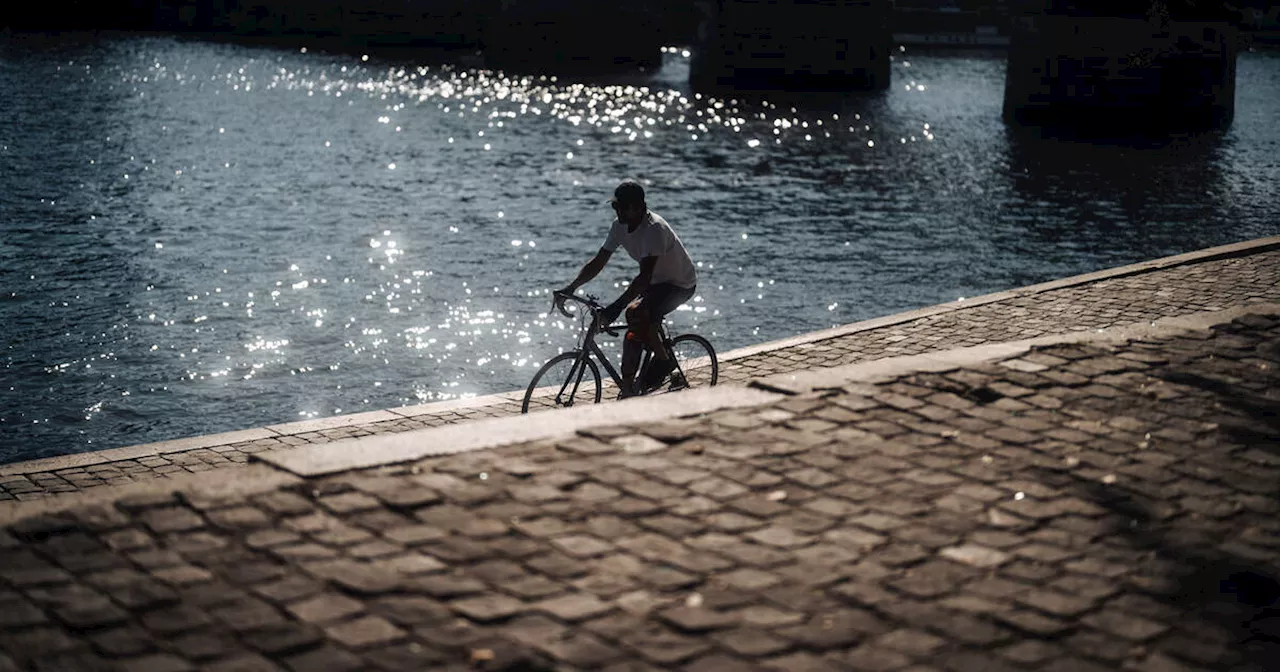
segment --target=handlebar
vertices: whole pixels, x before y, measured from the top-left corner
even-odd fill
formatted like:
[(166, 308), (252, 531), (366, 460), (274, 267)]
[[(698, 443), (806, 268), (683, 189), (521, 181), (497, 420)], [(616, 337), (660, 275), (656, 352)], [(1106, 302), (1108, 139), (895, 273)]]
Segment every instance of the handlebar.
[(575, 316), (565, 309), (564, 302), (567, 299), (583, 305), (593, 314), (599, 313), (604, 308), (598, 302), (594, 296), (588, 295), (584, 297), (580, 297), (574, 294), (562, 292), (557, 290), (553, 293), (555, 298), (553, 303), (560, 313), (571, 318)]
[(590, 312), (598, 330), (613, 336), (619, 335), (616, 329), (624, 325), (611, 326), (598, 324), (599, 314), (604, 308), (593, 295), (578, 296), (556, 290), (553, 294), (553, 306), (563, 315), (570, 318), (576, 317), (566, 309), (564, 303), (566, 299), (582, 305)]

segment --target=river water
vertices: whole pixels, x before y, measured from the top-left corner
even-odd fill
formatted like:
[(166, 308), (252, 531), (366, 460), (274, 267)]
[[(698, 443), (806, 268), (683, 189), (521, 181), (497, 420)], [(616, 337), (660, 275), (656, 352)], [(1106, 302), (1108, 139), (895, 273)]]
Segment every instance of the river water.
[[(648, 184), (651, 207), (672, 222), (701, 268), (698, 296), (672, 322), (710, 337), (721, 351), (844, 323), (1136, 261), (1280, 232), (1280, 124), (1280, 54), (1246, 53), (1239, 60), (1237, 119), (1228, 133), (1149, 147), (1075, 144), (1012, 134), (999, 119), (1005, 64), (1001, 53), (897, 53), (890, 91), (865, 95), (739, 100), (700, 97), (686, 87), (688, 56), (673, 48), (658, 74), (608, 80), (509, 77), (466, 67), (144, 36), (121, 35), (47, 41), (0, 39), (0, 463), (522, 388), (543, 360), (572, 344), (574, 323), (547, 316), (548, 289), (565, 284), (602, 242), (612, 213), (604, 203), (619, 178), (637, 176)], [(610, 299), (635, 271), (631, 261), (620, 254), (590, 289)]]

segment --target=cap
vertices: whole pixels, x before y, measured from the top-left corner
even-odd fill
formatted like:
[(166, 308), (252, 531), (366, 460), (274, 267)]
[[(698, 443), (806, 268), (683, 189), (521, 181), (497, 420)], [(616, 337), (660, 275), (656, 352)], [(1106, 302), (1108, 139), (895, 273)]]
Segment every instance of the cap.
[(611, 202), (617, 204), (625, 204), (644, 203), (645, 199), (645, 193), (643, 188), (638, 181), (627, 179), (621, 182), (615, 189)]

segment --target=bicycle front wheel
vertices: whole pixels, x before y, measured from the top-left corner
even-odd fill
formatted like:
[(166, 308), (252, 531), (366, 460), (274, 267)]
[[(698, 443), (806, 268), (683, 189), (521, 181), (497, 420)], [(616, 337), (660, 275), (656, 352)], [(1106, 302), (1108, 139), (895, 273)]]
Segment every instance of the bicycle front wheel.
[(705, 387), (715, 385), (718, 381), (718, 361), (713, 346), (704, 338), (694, 334), (684, 334), (674, 338), (672, 342), (672, 350), (677, 363), (677, 369), (672, 374), (671, 390), (693, 387)]
[(580, 351), (570, 351), (558, 355), (547, 362), (534, 376), (523, 398), (522, 413), (528, 413), (531, 408), (535, 410), (574, 406), (579, 403), (600, 403), (602, 395), (601, 380), (597, 365)]

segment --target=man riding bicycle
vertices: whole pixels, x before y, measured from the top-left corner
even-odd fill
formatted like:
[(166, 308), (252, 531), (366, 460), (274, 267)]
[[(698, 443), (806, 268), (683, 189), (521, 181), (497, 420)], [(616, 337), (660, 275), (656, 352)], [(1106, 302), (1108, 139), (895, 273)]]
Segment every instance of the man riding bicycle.
[[(594, 258), (587, 262), (573, 281), (557, 293), (571, 294), (598, 275), (620, 244), (640, 266), (639, 273), (619, 298), (600, 313), (598, 328), (609, 326), (625, 308), (628, 331), (624, 342), (621, 372), (624, 383), (623, 397), (644, 392), (660, 384), (675, 367), (674, 359), (662, 342), (658, 327), (664, 317), (691, 298), (696, 290), (696, 270), (683, 244), (664, 218), (647, 209), (643, 187), (635, 180), (625, 180), (616, 187), (611, 203), (617, 215), (603, 245)], [(641, 355), (641, 343), (654, 354), (644, 380), (637, 387), (635, 379)], [(554, 305), (561, 306), (563, 300), (557, 295)]]

